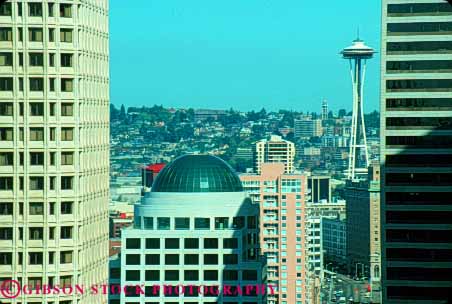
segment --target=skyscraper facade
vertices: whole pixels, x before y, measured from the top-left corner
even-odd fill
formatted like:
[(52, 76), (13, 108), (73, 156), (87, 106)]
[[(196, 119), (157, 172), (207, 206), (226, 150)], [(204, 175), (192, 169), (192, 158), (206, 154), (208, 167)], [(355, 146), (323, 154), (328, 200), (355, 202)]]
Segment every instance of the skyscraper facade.
[[(259, 205), (253, 203), (243, 188), (239, 178), (229, 165), (219, 158), (208, 155), (183, 155), (167, 165), (159, 174), (154, 182), (151, 192), (147, 192), (141, 202), (135, 206), (135, 221), (133, 229), (122, 230), (121, 269), (121, 286), (131, 286), (130, 292), (121, 294), (119, 298), (110, 300), (110, 304), (122, 303), (266, 303), (266, 295), (256, 291), (255, 286), (265, 284), (265, 260), (260, 256), (259, 239)], [(144, 294), (136, 293), (135, 285), (143, 285)], [(249, 293), (246, 292), (246, 286), (253, 286)], [(242, 288), (243, 294), (236, 290), (237, 285)], [(172, 286), (165, 289), (164, 285)], [(228, 286), (232, 286), (227, 293)]]
[(260, 174), (261, 172), (261, 165), (264, 163), (283, 163), (285, 167), (285, 173), (289, 173), (293, 172), (294, 168), (295, 148), (295, 143), (285, 140), (281, 136), (273, 135), (268, 138), (259, 141), (254, 144), (253, 151), (254, 172)]
[(263, 163), (260, 174), (245, 174), (240, 176), (244, 188), (249, 194), (254, 202), (260, 205), (260, 228), (262, 232), (260, 240), (263, 254), (267, 257), (267, 271), (268, 283), (278, 286), (277, 294), (268, 296), (268, 303), (295, 304), (305, 303), (307, 296), (307, 245), (305, 216), (306, 188), (306, 176), (301, 174), (286, 174), (284, 163)]
[[(108, 0), (88, 0), (83, 2), (65, 1), (7, 1), (0, 4), (0, 261), (0, 281), (12, 279), (32, 287), (47, 285), (86, 285), (106, 283), (108, 278), (108, 215), (109, 161), (109, 53)], [(41, 295), (34, 293), (30, 295), (20, 294), (17, 298), (3, 301), (17, 303), (105, 303), (106, 296), (74, 293)]]
[(452, 6), (444, 0), (415, 0), (409, 1), (383, 0), (382, 21), (381, 108), (381, 138), (382, 194), (381, 198), (383, 303), (450, 303), (452, 284), (452, 215), (450, 199), (452, 195), (452, 95)]

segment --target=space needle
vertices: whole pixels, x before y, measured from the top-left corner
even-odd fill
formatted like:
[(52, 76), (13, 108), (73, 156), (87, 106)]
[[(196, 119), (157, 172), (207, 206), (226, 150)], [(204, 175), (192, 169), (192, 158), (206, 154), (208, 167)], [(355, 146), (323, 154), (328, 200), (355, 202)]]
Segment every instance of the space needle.
[[(371, 59), (375, 53), (375, 50), (368, 46), (358, 38), (354, 40), (352, 45), (342, 50), (341, 53), (344, 59), (348, 59), (349, 61), (353, 92), (353, 104), (350, 143), (348, 161), (347, 178), (353, 180), (359, 175), (367, 174), (367, 169), (369, 164), (365, 126), (363, 108), (363, 93), (367, 59)], [(360, 151), (364, 150), (365, 161), (360, 161)]]

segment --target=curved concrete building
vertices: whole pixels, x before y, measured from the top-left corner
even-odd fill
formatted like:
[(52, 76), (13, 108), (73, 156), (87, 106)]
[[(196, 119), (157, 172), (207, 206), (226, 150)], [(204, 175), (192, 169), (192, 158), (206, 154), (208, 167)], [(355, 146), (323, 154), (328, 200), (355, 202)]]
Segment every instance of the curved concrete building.
[[(265, 296), (262, 291), (254, 288), (247, 294), (246, 289), (248, 285), (262, 285), (265, 281), (264, 263), (259, 254), (259, 206), (253, 203), (243, 190), (240, 179), (228, 164), (216, 157), (207, 155), (186, 155), (176, 159), (162, 170), (157, 177), (150, 192), (135, 207), (135, 222), (133, 228), (124, 230), (122, 234), (121, 267), (121, 286), (143, 285), (144, 294), (134, 293), (135, 288), (120, 296), (116, 303), (244, 303), (263, 303)], [(242, 288), (243, 295), (236, 288), (239, 284)], [(164, 290), (164, 285), (173, 286)], [(228, 286), (234, 286), (230, 291)]]

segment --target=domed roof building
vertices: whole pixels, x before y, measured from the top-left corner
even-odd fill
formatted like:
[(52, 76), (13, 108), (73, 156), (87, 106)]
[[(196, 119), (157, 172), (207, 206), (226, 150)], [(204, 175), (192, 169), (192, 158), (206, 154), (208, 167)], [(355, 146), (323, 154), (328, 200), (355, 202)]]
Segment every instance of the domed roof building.
[[(132, 285), (128, 280), (128, 272), (135, 273), (135, 278), (146, 279), (145, 286), (159, 285), (214, 286), (233, 286), (242, 285), (245, 291), (245, 285), (265, 285), (263, 270), (266, 263), (260, 255), (259, 240), (259, 205), (252, 202), (242, 187), (240, 179), (231, 167), (218, 157), (207, 155), (184, 155), (176, 159), (165, 167), (157, 176), (150, 191), (145, 194), (140, 203), (135, 205), (134, 226), (122, 231), (121, 266), (121, 285)], [(166, 301), (181, 303), (192, 301), (199, 303), (264, 303), (266, 296), (261, 292), (246, 295), (245, 292), (224, 298), (221, 289), (218, 295), (210, 294), (196, 295), (185, 291), (184, 296), (167, 298), (162, 289), (157, 294), (141, 295), (145, 301), (162, 303)], [(136, 297), (130, 298), (122, 293), (120, 302), (126, 304), (126, 300), (137, 301)]]

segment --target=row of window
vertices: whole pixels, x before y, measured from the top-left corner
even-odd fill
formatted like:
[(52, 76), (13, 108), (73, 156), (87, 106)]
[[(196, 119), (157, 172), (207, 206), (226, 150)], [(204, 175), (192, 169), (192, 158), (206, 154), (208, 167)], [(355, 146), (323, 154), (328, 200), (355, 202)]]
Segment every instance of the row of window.
[[(28, 52), (28, 65), (32, 67), (43, 67), (44, 65), (45, 57), (44, 53), (36, 52)], [(14, 66), (14, 54), (10, 52), (0, 52), (0, 66)], [(60, 53), (60, 67), (73, 67), (73, 54), (69, 53)], [(47, 65), (51, 67), (55, 67), (55, 53), (49, 53)], [(18, 55), (18, 66), (24, 66), (24, 53), (20, 52)]]
[(409, 129), (425, 127), (432, 128), (436, 130), (452, 130), (452, 117), (390, 117), (386, 119), (386, 124), (388, 130), (393, 128), (400, 129)]
[[(34, 28), (29, 27), (28, 30), (28, 42), (44, 42), (44, 28)], [(73, 43), (73, 29), (67, 28), (60, 28), (59, 42), (66, 43)], [(4, 41), (11, 42), (13, 41), (13, 29), (10, 27), (0, 27), (0, 42)], [(55, 42), (55, 36), (56, 28), (48, 28), (48, 42)], [(17, 33), (18, 41), (24, 41), (23, 28), (17, 28)]]
[[(29, 240), (44, 240), (44, 227), (29, 227), (28, 232)], [(0, 240), (13, 240), (14, 235), (13, 228), (7, 227), (0, 227)], [(60, 232), (59, 239), (72, 239), (73, 235), (73, 226), (60, 226)], [(55, 240), (55, 227), (48, 227), (48, 233), (46, 236), (46, 240)], [(23, 228), (19, 226), (18, 230), (18, 234), (19, 240), (23, 240)]]
[[(29, 77), (29, 91), (34, 92), (43, 92), (45, 85), (45, 78), (41, 77)], [(0, 91), (14, 91), (14, 77), (0, 77)], [(74, 79), (70, 78), (60, 78), (60, 92), (73, 92), (74, 86)], [(50, 92), (56, 92), (56, 78), (48, 78), (48, 86), (46, 89)], [(18, 87), (19, 91), (24, 91), (24, 78), (20, 77), (18, 79)]]
[[(204, 281), (219, 281), (219, 270), (206, 270), (202, 271), (196, 270), (183, 270), (183, 281), (200, 281), (200, 273), (202, 273)], [(241, 280), (252, 281), (257, 281), (257, 270), (225, 270), (222, 275), (227, 277), (223, 280), (231, 280), (235, 281), (239, 279), (239, 274), (241, 274)], [(166, 271), (152, 270), (144, 270), (144, 277), (145, 281), (159, 281), (168, 276), (168, 274), (173, 275), (172, 270), (168, 273)], [(126, 270), (125, 275), (127, 281), (142, 281), (142, 271), (138, 270)], [(115, 273), (110, 272), (113, 274), (112, 278), (118, 278), (119, 271)], [(179, 274), (176, 275), (179, 277)]]
[(388, 55), (395, 54), (400, 54), (400, 55), (413, 53), (420, 54), (431, 54), (452, 53), (452, 41), (413, 41), (409, 42), (387, 42), (386, 47)]
[[(29, 152), (29, 166), (44, 166), (45, 162), (44, 155), (46, 154), (43, 152)], [(0, 152), (0, 166), (14, 166), (14, 152)], [(74, 152), (60, 152), (61, 165), (74, 165)], [(55, 166), (56, 152), (50, 152), (48, 155), (48, 165)], [(22, 166), (24, 165), (24, 152), (19, 152), (19, 165)]]
[[(45, 103), (41, 102), (28, 102), (29, 112), (28, 110), (30, 116), (45, 116)], [(14, 103), (10, 102), (0, 102), (0, 116), (14, 116)], [(73, 116), (74, 112), (74, 103), (62, 102), (60, 105), (60, 115), (66, 117)], [(48, 105), (48, 112), (47, 110), (49, 116), (56, 116), (56, 107), (57, 103), (51, 101)], [(24, 117), (24, 104), (25, 103), (21, 102), (17, 104), (19, 108), (19, 115)]]
[(410, 23), (391, 23), (387, 24), (387, 35), (421, 35), (433, 33), (438, 35), (441, 34), (448, 35), (452, 30), (452, 22), (414, 22)]
[(433, 72), (437, 73), (442, 72), (450, 72), (452, 69), (452, 60), (417, 60), (415, 61), (388, 61), (386, 64), (386, 68), (388, 72), (393, 73), (418, 72)]
[[(201, 255), (195, 254), (183, 254), (183, 265), (219, 265), (219, 254), (205, 254)], [(164, 260), (161, 261), (161, 254), (144, 254), (144, 265), (159, 265), (163, 264), (170, 265), (178, 265), (182, 264), (179, 254), (168, 254), (164, 255)], [(126, 265), (142, 265), (141, 260), (142, 255), (138, 254), (125, 254), (125, 261)], [(222, 256), (223, 260), (222, 264), (229, 265), (237, 265), (239, 262), (239, 254), (223, 254)], [(204, 259), (200, 263), (200, 255)]]
[[(155, 223), (153, 217), (144, 217), (136, 216), (134, 224), (135, 228), (166, 230), (174, 229), (179, 230), (187, 230), (191, 229), (191, 222), (193, 219), (182, 217), (178, 218), (162, 217), (157, 217)], [(239, 216), (237, 217), (233, 217), (231, 223), (229, 217), (214, 217), (214, 228), (218, 230), (227, 229), (241, 229), (245, 227), (245, 216)], [(194, 221), (194, 229), (205, 230), (211, 229), (211, 218), (195, 218)], [(257, 229), (257, 216), (247, 216), (247, 229)]]
[(447, 3), (404, 3), (402, 4), (388, 4), (387, 9), (388, 16), (392, 17), (399, 16), (411, 16), (415, 15), (420, 16), (449, 15), (452, 15), (452, 6)]
[[(183, 241), (183, 245), (185, 249), (200, 249), (200, 238), (184, 238)], [(215, 249), (219, 248), (219, 239), (215, 238), (203, 238), (203, 249)], [(164, 242), (164, 249), (180, 249), (180, 239), (176, 238), (166, 238)], [(126, 249), (142, 249), (142, 243), (140, 238), (127, 238), (126, 241)], [(147, 238), (145, 241), (145, 249), (160, 249), (160, 238)], [(238, 238), (223, 238), (223, 248), (228, 249), (234, 249), (238, 248)]]
[(449, 205), (450, 201), (449, 197), (452, 197), (452, 193), (450, 189), (449, 191), (445, 192), (385, 192), (387, 206), (388, 205), (429, 205), (427, 206), (436, 205)]
[[(45, 178), (42, 176), (30, 176), (29, 181), (28, 190), (35, 190), (41, 191), (45, 189)], [(8, 177), (0, 176), (0, 191), (14, 191), (14, 177)], [(60, 190), (72, 190), (74, 186), (74, 176), (62, 176), (60, 180)], [(51, 175), (48, 179), (48, 183), (47, 186), (49, 190), (56, 190), (56, 177)], [(19, 177), (19, 190), (24, 191), (24, 177)]]
[(452, 79), (405, 79), (401, 80), (386, 80), (386, 88), (387, 92), (408, 92), (412, 91), (433, 92), (447, 92), (452, 91)]
[(436, 136), (427, 135), (425, 136), (386, 136), (386, 144), (389, 148), (394, 147), (400, 147), (412, 149), (431, 149), (452, 148), (452, 136), (440, 136), (442, 135)]
[[(33, 17), (43, 17), (43, 11), (44, 7), (42, 2), (31, 2), (27, 4), (28, 12), (28, 16)], [(68, 3), (59, 3), (59, 17), (64, 18), (72, 18), (72, 4)], [(0, 5), (0, 16), (12, 16), (13, 12), (13, 4), (10, 2), (6, 2), (1, 4)], [(55, 3), (49, 2), (47, 5), (47, 17), (55, 17)], [(23, 3), (18, 1), (17, 6), (17, 16), (23, 16)]]
[(387, 110), (448, 110), (452, 109), (452, 98), (399, 98), (393, 99), (395, 98), (386, 99), (386, 106)]
[[(43, 252), (28, 252), (28, 265), (43, 265), (45, 258)], [(0, 265), (13, 265), (13, 252), (0, 252)], [(73, 262), (73, 251), (61, 251), (60, 254), (59, 264), (68, 264)], [(48, 252), (48, 264), (51, 265), (55, 264), (55, 252)], [(23, 262), (23, 252), (18, 252), (17, 264), (22, 266)]]
[[(43, 202), (30, 202), (28, 205), (28, 215), (44, 215), (45, 207)], [(10, 202), (0, 202), (0, 216), (10, 215), (14, 215), (14, 203)], [(62, 201), (60, 204), (60, 214), (62, 215), (73, 214), (73, 201)], [(48, 215), (55, 215), (55, 202), (49, 202), (48, 205), (49, 205), (48, 210)], [(18, 215), (24, 215), (24, 203), (18, 203)]]
[[(29, 141), (44, 141), (45, 135), (45, 128), (39, 127), (29, 127)], [(13, 128), (5, 127), (0, 127), (0, 141), (14, 141), (14, 133)], [(61, 127), (61, 141), (74, 141), (74, 128), (70, 127)], [(56, 141), (56, 127), (49, 127), (49, 141)], [(19, 141), (24, 141), (24, 128), (19, 128)]]

